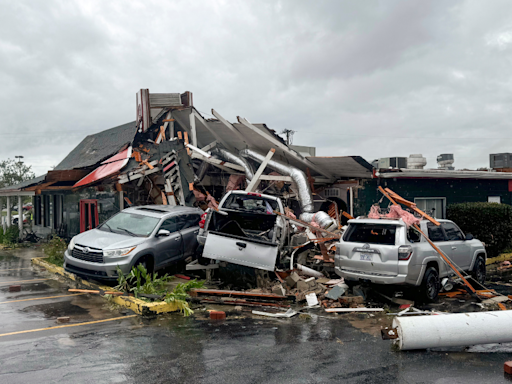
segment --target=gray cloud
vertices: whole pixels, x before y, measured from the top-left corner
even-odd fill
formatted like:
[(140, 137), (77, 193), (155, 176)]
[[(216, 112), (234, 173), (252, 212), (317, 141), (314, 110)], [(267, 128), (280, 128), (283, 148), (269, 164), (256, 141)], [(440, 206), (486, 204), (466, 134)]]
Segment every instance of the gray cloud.
[(295, 143), (316, 146), (318, 155), (361, 155), (370, 161), (381, 156), (406, 156), (412, 153), (423, 153), (434, 168), (437, 153), (454, 153), (457, 168), (488, 166), (488, 153), (512, 151), (512, 136), (509, 131), (512, 78), (509, 70), (512, 59), (512, 12), (505, 1), (364, 1), (172, 1), (19, 1), (0, 1), (0, 114), (0, 159), (22, 154), (39, 174), (57, 163), (86, 135), (133, 120), (136, 91), (142, 87), (154, 92), (193, 92), (196, 107), (207, 114), (212, 107), (231, 120), (240, 114), (253, 122), (266, 122), (272, 129), (295, 128)]

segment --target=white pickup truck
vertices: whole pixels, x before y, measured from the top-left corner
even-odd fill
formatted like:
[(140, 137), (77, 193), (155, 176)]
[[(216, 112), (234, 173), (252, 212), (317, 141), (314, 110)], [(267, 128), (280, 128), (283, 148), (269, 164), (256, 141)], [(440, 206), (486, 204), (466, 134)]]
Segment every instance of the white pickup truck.
[(277, 197), (263, 194), (240, 191), (229, 191), (219, 203), (218, 211), (209, 209), (203, 218), (204, 224), (198, 235), (198, 242), (204, 246), (203, 257), (269, 271), (273, 271), (288, 237), (289, 223), (284, 219), (273, 212), (285, 213), (281, 200)]

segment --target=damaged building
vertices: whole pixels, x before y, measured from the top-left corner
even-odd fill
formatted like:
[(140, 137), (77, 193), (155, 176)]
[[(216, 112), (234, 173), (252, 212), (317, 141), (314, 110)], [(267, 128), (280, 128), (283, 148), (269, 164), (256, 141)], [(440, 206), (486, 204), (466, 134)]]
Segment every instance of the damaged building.
[(342, 212), (353, 213), (354, 206), (353, 191), (362, 180), (372, 178), (372, 166), (359, 156), (329, 157), (307, 156), (314, 153), (314, 148), (291, 146), (265, 124), (254, 124), (240, 116), (232, 123), (212, 109), (212, 118), (206, 118), (194, 107), (192, 93), (151, 93), (145, 88), (136, 93), (136, 120), (131, 122), (88, 136), (55, 167), (45, 175), (23, 183), (0, 190), (0, 198), (5, 198), (11, 207), (23, 196), (32, 196), (34, 209), (32, 229), (42, 237), (54, 232), (67, 238), (97, 226), (101, 222), (128, 206), (152, 204), (184, 205), (206, 207), (215, 205), (228, 190), (260, 191), (281, 197), (294, 214), (308, 222), (320, 217), (314, 215), (318, 210), (338, 216)]

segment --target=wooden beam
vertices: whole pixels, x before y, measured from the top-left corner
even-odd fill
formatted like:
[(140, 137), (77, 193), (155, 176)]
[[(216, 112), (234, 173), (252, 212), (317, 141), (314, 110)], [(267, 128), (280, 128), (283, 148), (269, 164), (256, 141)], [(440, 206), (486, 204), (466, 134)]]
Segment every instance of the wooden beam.
[(245, 191), (248, 192), (254, 192), (259, 184), (260, 180), (260, 177), (264, 171), (268, 163), (274, 154), (276, 149), (272, 148), (271, 148), (263, 161), (260, 165), (254, 176), (251, 181), (247, 187)]
[(189, 121), (191, 132), (191, 139), (192, 145), (197, 146), (197, 134), (196, 129), (195, 116), (194, 112), (191, 112), (189, 116)]
[(207, 152), (215, 147), (217, 144), (218, 143), (216, 139), (215, 141), (214, 141), (206, 146), (200, 149), (203, 150), (201, 151)]
[(275, 146), (280, 149), (284, 150), (286, 154), (288, 154), (295, 159), (300, 162), (306, 167), (308, 167), (314, 170), (320, 174), (330, 179), (334, 177), (327, 172), (321, 169), (305, 158), (274, 137), (270, 135), (265, 133), (261, 130), (247, 121), (245, 118), (238, 116), (237, 118), (240, 124), (241, 124), (252, 130), (255, 133), (264, 138), (270, 142)]
[(200, 159), (207, 162), (220, 168), (223, 167), (227, 167), (233, 170), (244, 172), (245, 170), (244, 168), (238, 165), (210, 157), (207, 157), (197, 152), (193, 152), (192, 157), (193, 158)]
[(211, 110), (212, 114), (222, 123), (233, 133), (243, 142), (247, 145), (249, 145), (246, 140), (244, 136), (230, 123), (225, 119), (217, 112), (213, 109)]

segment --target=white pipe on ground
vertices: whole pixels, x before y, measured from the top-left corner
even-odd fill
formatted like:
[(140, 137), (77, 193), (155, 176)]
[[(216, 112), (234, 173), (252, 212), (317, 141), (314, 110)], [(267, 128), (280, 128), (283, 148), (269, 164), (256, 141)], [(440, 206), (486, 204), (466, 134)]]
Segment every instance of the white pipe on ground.
[(469, 346), (483, 344), (512, 342), (512, 311), (493, 311), (491, 312), (481, 312), (426, 316), (410, 317), (396, 317), (393, 321), (393, 328), (397, 328), (398, 338), (394, 340), (400, 350), (409, 350), (433, 348)]
[(306, 275), (320, 278), (325, 277), (322, 273), (300, 264), (296, 264), (297, 269), (301, 271)]

